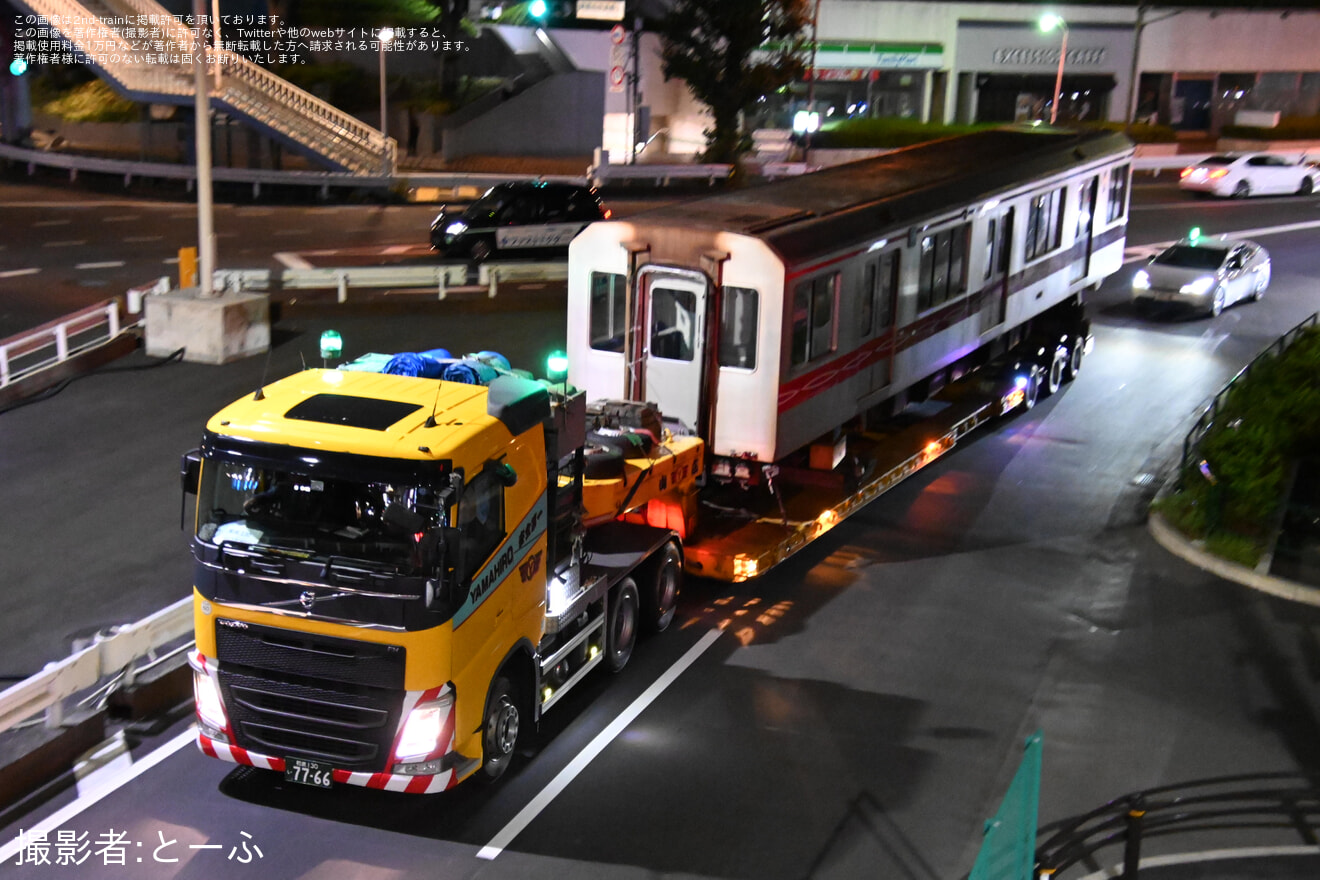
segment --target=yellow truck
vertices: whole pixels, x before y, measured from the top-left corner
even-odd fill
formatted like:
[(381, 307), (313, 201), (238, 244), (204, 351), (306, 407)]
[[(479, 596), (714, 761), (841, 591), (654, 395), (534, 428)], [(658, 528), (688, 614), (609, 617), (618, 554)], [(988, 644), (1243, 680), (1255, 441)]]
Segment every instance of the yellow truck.
[(200, 448), (184, 455), (181, 470), (185, 495), (196, 497), (193, 538), (196, 646), (192, 653), (199, 748), (211, 757), (283, 773), (290, 782), (327, 787), (337, 783), (413, 793), (439, 792), (473, 775), (497, 779), (512, 761), (521, 736), (596, 665), (622, 670), (641, 630), (662, 631), (671, 622), (684, 567), (682, 536), (690, 525), (705, 455), (702, 439), (673, 431), (654, 408), (634, 403), (588, 407), (581, 392), (506, 370), (482, 385), (347, 367), (308, 370), (266, 386), (221, 410), (208, 422)]

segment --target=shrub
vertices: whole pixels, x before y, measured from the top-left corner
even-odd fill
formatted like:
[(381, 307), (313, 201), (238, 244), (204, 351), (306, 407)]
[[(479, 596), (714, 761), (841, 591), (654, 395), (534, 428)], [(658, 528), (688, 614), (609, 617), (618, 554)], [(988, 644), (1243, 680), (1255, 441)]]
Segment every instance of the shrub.
[(131, 122), (141, 119), (141, 112), (138, 104), (120, 96), (102, 80), (95, 79), (78, 86), (44, 103), (42, 111), (71, 122)]
[(997, 127), (1001, 123), (983, 123), (971, 125), (947, 125), (900, 118), (866, 118), (842, 120), (824, 124), (819, 132), (813, 135), (811, 143), (813, 148), (897, 148), (980, 130)]

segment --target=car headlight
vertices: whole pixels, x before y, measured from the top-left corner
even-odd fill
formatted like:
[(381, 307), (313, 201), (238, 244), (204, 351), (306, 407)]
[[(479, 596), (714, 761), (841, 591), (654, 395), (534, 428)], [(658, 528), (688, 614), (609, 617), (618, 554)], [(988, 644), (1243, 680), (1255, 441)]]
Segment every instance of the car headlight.
[(1132, 281), (1132, 288), (1138, 290), (1147, 290), (1151, 288), (1149, 272), (1143, 269), (1137, 271), (1134, 275)]
[(436, 700), (419, 704), (412, 709), (406, 720), (395, 751), (395, 760), (400, 763), (407, 763), (424, 759), (445, 745), (439, 741), (446, 727), (453, 704), (452, 691)]
[(466, 223), (462, 221), (456, 221), (449, 224), (444, 230), (446, 236), (456, 237), (466, 231), (467, 227)]
[(1215, 283), (1215, 278), (1212, 276), (1205, 276), (1183, 285), (1180, 289), (1180, 293), (1190, 295), (1198, 296), (1203, 295), (1208, 292)]

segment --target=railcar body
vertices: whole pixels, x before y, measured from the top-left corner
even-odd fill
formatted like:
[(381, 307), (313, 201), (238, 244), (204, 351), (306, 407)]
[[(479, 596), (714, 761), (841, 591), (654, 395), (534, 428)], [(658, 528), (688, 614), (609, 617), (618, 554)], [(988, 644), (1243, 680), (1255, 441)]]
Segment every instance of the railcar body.
[(704, 437), (712, 455), (762, 463), (778, 462), (870, 411), (894, 410), (955, 372), (1011, 349), (1052, 316), (1080, 313), (1081, 294), (1121, 267), (1128, 210), (1131, 144), (1117, 133), (1010, 127), (946, 139), (782, 181), (673, 204), (626, 219), (591, 224), (570, 245), (568, 288), (569, 380), (595, 397), (652, 401)]

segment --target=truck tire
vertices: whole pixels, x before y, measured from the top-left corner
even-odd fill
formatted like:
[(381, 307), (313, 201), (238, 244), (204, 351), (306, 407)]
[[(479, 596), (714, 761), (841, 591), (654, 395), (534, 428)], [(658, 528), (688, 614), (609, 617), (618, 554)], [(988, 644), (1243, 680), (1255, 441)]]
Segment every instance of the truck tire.
[(612, 672), (620, 672), (629, 661), (636, 642), (639, 617), (639, 596), (637, 586), (631, 577), (625, 577), (613, 590), (610, 595), (606, 637), (607, 641), (606, 648), (607, 662)]
[(1057, 393), (1065, 380), (1067, 368), (1067, 350), (1060, 346), (1055, 349), (1052, 359), (1045, 371), (1045, 385), (1044, 390), (1047, 395)]
[(483, 759), (481, 774), (483, 779), (492, 782), (504, 775), (513, 759), (518, 740), (520, 723), (519, 698), (516, 688), (508, 678), (501, 675), (494, 680), (488, 696), (484, 720), (482, 741)]
[(668, 542), (650, 561), (644, 574), (643, 612), (646, 629), (653, 633), (661, 632), (668, 628), (674, 617), (683, 573), (680, 552), (673, 542)]
[(1085, 339), (1081, 336), (1076, 336), (1073, 339), (1069, 348), (1067, 373), (1066, 378), (1069, 381), (1074, 380), (1080, 371), (1085, 352)]
[(1027, 383), (1024, 391), (1023, 410), (1029, 410), (1033, 409), (1037, 402), (1039, 395), (1042, 378), (1039, 366), (1032, 364), (1029, 369)]

